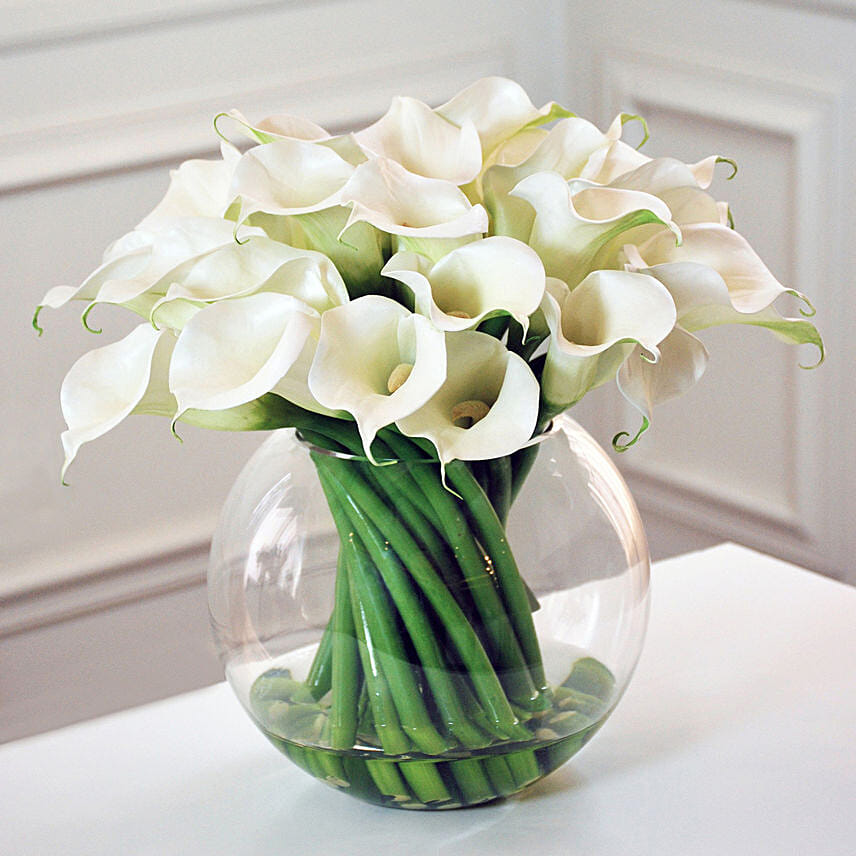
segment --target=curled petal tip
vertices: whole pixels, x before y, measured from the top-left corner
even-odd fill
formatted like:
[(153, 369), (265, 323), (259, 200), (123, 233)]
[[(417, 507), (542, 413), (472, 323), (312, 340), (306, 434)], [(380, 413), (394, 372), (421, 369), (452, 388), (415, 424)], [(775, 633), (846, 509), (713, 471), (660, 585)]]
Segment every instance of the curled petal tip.
[(630, 437), (629, 432), (624, 431), (616, 434), (612, 440), (612, 445), (616, 452), (624, 452), (633, 446), (648, 428), (650, 423), (647, 417), (643, 416), (643, 420), (641, 425), (635, 436), (634, 436), (626, 443), (622, 443), (621, 440), (626, 437)]
[(825, 362), (825, 349), (822, 341), (818, 341), (816, 345), (819, 351), (819, 356), (817, 362), (811, 365), (798, 364), (800, 368), (806, 370), (811, 370), (819, 368)]
[(229, 119), (229, 114), (225, 111), (221, 111), (214, 116), (213, 121), (213, 126), (215, 133), (218, 137), (225, 142), (231, 142), (220, 130), (218, 126), (218, 121), (225, 117)]
[(38, 336), (41, 336), (44, 332), (42, 327), (39, 325), (38, 320), (40, 313), (43, 308), (43, 304), (36, 307), (32, 320), (32, 325)]
[(792, 294), (805, 304), (805, 307), (799, 307), (799, 313), (805, 317), (813, 317), (816, 313), (816, 309), (807, 296), (799, 292), (792, 290), (788, 292)]
[(178, 433), (176, 429), (176, 424), (179, 420), (183, 414), (183, 411), (179, 411), (174, 417), (171, 422), (170, 426), (170, 430), (174, 438), (183, 444), (183, 439)]
[(89, 313), (95, 308), (96, 304), (93, 300), (81, 315), (81, 321), (85, 329), (89, 332), (95, 334), (100, 334), (103, 332), (102, 328), (94, 328), (89, 325), (88, 320)]
[(644, 135), (642, 140), (635, 148), (637, 150), (641, 149), (648, 140), (650, 136), (647, 121), (641, 116), (636, 114), (622, 113), (621, 116), (621, 120), (622, 126), (631, 121), (637, 121), (641, 123)]
[(728, 165), (733, 169), (730, 175), (726, 177), (726, 180), (730, 180), (734, 179), (738, 172), (738, 166), (735, 160), (727, 157), (717, 156), (715, 162), (717, 164), (724, 163)]

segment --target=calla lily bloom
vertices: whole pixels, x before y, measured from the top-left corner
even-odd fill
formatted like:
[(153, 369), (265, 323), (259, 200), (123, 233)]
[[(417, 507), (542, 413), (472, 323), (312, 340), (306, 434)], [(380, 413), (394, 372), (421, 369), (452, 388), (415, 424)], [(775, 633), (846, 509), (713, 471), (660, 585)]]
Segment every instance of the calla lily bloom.
[(187, 317), (206, 304), (248, 295), (260, 291), (287, 294), (299, 299), (318, 312), (347, 301), (348, 295), (341, 277), (332, 262), (323, 254), (294, 248), (264, 237), (255, 237), (242, 244), (232, 243), (200, 258), (189, 261), (170, 273), (170, 284), (164, 296), (154, 304), (150, 316), (154, 325), (181, 329)]
[(647, 267), (673, 262), (692, 262), (712, 268), (720, 275), (726, 286), (731, 305), (741, 313), (754, 313), (766, 308), (781, 294), (790, 293), (810, 305), (806, 297), (799, 292), (781, 285), (743, 237), (732, 229), (717, 223), (689, 224), (682, 228), (683, 241), (678, 247), (667, 233), (659, 233), (640, 245), (638, 250)]
[(218, 131), (223, 119), (229, 120), (237, 125), (241, 132), (255, 142), (264, 144), (284, 139), (301, 140), (312, 142), (317, 142), (330, 139), (331, 135), (323, 128), (310, 120), (290, 114), (279, 114), (269, 117), (254, 125), (237, 109), (232, 109), (219, 114), (215, 119), (215, 125)]
[(406, 435), (428, 439), (436, 448), (442, 464), (455, 460), (478, 460), (496, 458), (510, 454), (525, 445), (535, 429), (538, 414), (539, 386), (527, 362), (493, 337), (474, 331), (445, 333), (448, 373), (444, 382), (430, 400), (412, 414), (397, 420), (397, 427)]
[[(60, 395), (61, 407), (68, 428), (61, 436), (65, 457), (62, 473), (63, 477), (82, 444), (100, 437), (134, 412), (150, 412), (167, 413), (170, 403), (165, 381), (166, 368), (175, 339), (171, 334), (155, 330), (144, 322), (121, 340), (86, 353), (75, 362), (62, 383)], [(160, 359), (153, 360), (158, 350)]]
[(768, 304), (755, 311), (744, 311), (736, 305), (727, 281), (714, 268), (695, 262), (676, 262), (647, 266), (635, 248), (629, 247), (624, 249), (628, 259), (627, 269), (655, 277), (668, 289), (676, 305), (677, 323), (686, 330), (691, 332), (726, 324), (742, 324), (761, 327), (771, 330), (777, 337), (791, 344), (811, 344), (817, 346), (822, 362), (824, 350), (822, 339), (812, 323), (803, 319), (782, 317), (771, 305), (775, 297), (772, 288), (767, 295), (773, 297)]
[(256, 211), (282, 215), (295, 215), (323, 210), (340, 204), (342, 190), (354, 171), (354, 167), (329, 148), (312, 142), (285, 139), (252, 148), (242, 156), (235, 168), (231, 191), (242, 200), (242, 221)]
[(234, 198), (230, 193), (233, 172), (241, 156), (237, 148), (223, 141), (221, 147), (222, 160), (216, 161), (195, 159), (186, 161), (170, 173), (170, 185), (164, 198), (149, 215), (142, 220), (136, 228), (140, 230), (161, 228), (177, 218), (195, 217), (207, 217), (216, 218), (224, 216)]
[(241, 298), (214, 303), (195, 314), (187, 323), (178, 338), (169, 368), (169, 387), (177, 402), (175, 420), (188, 409), (222, 410), (249, 402), (271, 391), (297, 360), (307, 340), (318, 323), (318, 313), (299, 300), (289, 295), (272, 293), (260, 293)]
[(427, 318), (411, 313), (400, 304), (383, 296), (369, 295), (328, 311), (322, 316), (320, 337), (308, 380), (310, 392), (326, 408), (350, 412), (356, 421), (366, 454), (372, 459), (371, 444), (378, 430), (408, 415), (420, 407), (438, 390), (445, 378), (447, 365), (444, 334), (435, 328)]
[(484, 233), (488, 227), (487, 213), (481, 205), (472, 205), (453, 182), (416, 175), (394, 161), (386, 158), (376, 158), (357, 167), (341, 194), (341, 203), (353, 206), (343, 234), (354, 224), (364, 221), (389, 234), (417, 238), (463, 238)]
[(644, 357), (642, 349), (637, 345), (619, 369), (616, 380), (620, 392), (643, 416), (642, 426), (630, 443), (624, 445), (631, 445), (649, 426), (655, 406), (684, 394), (695, 385), (704, 373), (708, 360), (708, 352), (701, 340), (677, 325), (659, 344), (659, 358), (655, 364)]
[(770, 304), (751, 313), (735, 308), (728, 285), (721, 275), (711, 267), (694, 262), (672, 262), (647, 267), (635, 247), (626, 247), (625, 252), (629, 261), (627, 268), (656, 278), (667, 288), (676, 305), (677, 326), (660, 345), (661, 357), (655, 364), (643, 360), (638, 348), (622, 366), (616, 381), (623, 395), (643, 416), (642, 431), (648, 426), (654, 406), (687, 392), (700, 378), (706, 366), (708, 356), (705, 347), (691, 332), (726, 324), (746, 324), (770, 329), (778, 338), (791, 344), (814, 344), (818, 349), (822, 363), (824, 350), (822, 339), (813, 324), (803, 319), (783, 318)]
[(253, 148), (242, 157), (235, 170), (232, 192), (241, 199), (241, 221), (247, 220), (264, 228), (272, 238), (297, 246), (326, 253), (338, 267), (354, 296), (377, 285), (377, 272), (382, 265), (385, 246), (384, 237), (365, 222), (347, 229), (349, 211), (343, 205), (343, 192), (354, 172), (354, 166), (324, 145), (295, 140), (283, 139)]
[(637, 343), (655, 360), (659, 357), (658, 346), (674, 327), (677, 315), (671, 295), (659, 281), (648, 275), (623, 271), (602, 270), (591, 273), (571, 291), (562, 280), (549, 278), (542, 308), (551, 336), (542, 379), (542, 395), (549, 411), (558, 413), (580, 400), (587, 392), (611, 379)]
[(275, 114), (253, 125), (238, 111), (233, 109), (220, 114), (215, 119), (215, 126), (220, 134), (219, 126), (224, 119), (234, 122), (242, 134), (257, 143), (266, 144), (282, 140), (291, 140), (317, 143), (334, 151), (351, 164), (355, 165), (367, 159), (351, 133), (332, 136), (323, 128), (310, 120), (290, 114)]
[[(524, 201), (508, 194), (527, 176), (540, 172), (554, 172), (566, 179), (577, 177), (596, 150), (607, 146), (621, 135), (622, 117), (618, 115), (606, 133), (602, 133), (596, 126), (586, 120), (575, 117), (561, 120), (549, 132), (541, 130), (529, 131), (529, 139), (536, 133), (541, 135), (534, 149), (512, 164), (513, 152), (505, 150), (515, 142), (515, 137), (502, 147), (497, 156), (501, 160), (486, 171), (482, 181), (485, 203), (497, 232), (525, 239), (531, 219), (531, 212)], [(514, 232), (515, 224), (522, 224), (522, 235)]]
[(563, 279), (571, 288), (578, 283), (595, 267), (615, 267), (618, 260), (603, 257), (603, 251), (612, 248), (620, 249), (617, 239), (629, 230), (648, 223), (658, 223), (667, 227), (663, 234), (674, 243), (680, 236), (680, 230), (672, 221), (668, 206), (656, 196), (638, 191), (598, 186), (582, 180), (565, 181), (558, 173), (542, 172), (524, 178), (512, 191), (512, 195), (529, 202), (534, 212), (528, 243), (536, 250), (544, 263), (547, 275)]
[[(78, 286), (56, 286), (48, 291), (36, 313), (43, 307), (57, 308), (72, 300), (80, 300), (121, 304), (147, 318), (153, 304), (165, 293), (166, 286), (163, 282), (173, 270), (189, 260), (197, 259), (217, 249), (234, 245), (234, 224), (228, 221), (211, 218), (185, 218), (167, 222), (162, 228), (150, 230), (136, 230), (122, 237), (107, 250), (103, 264)], [(250, 230), (251, 235), (260, 234), (259, 230)], [(155, 292), (154, 296), (143, 299), (150, 292)], [(157, 292), (160, 285), (164, 291)]]
[(410, 98), (396, 97), (393, 101), (387, 113), (374, 124), (354, 135), (355, 140), (368, 155), (392, 159), (411, 172), (426, 177), (446, 180), (458, 185), (466, 184), (477, 176), (482, 167), (482, 152), (479, 136), (471, 120), (466, 119), (458, 126), (447, 120), (420, 101)]
[(439, 330), (454, 331), (474, 328), (484, 319), (496, 314), (509, 313), (526, 331), (530, 315), (538, 309), (544, 292), (545, 276), (543, 264), (535, 251), (519, 241), (505, 237), (489, 237), (453, 250), (435, 263), (416, 253), (402, 252), (393, 256), (383, 269), (383, 274), (403, 282), (414, 293), (416, 310), (429, 318)]
[(504, 141), (525, 128), (545, 124), (556, 119), (574, 115), (553, 101), (539, 109), (535, 107), (522, 87), (509, 79), (498, 77), (487, 77), (475, 82), (435, 110), (438, 114), (461, 128), (468, 122), (473, 124), (480, 139), (485, 158)]

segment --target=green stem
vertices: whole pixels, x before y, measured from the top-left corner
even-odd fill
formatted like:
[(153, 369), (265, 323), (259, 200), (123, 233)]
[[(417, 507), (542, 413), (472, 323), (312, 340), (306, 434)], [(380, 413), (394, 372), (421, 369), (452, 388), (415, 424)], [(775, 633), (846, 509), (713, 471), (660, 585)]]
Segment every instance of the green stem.
[(490, 476), (490, 490), (488, 495), (498, 518), (504, 527), (511, 504), (512, 473), (510, 457), (506, 456), (490, 460), (485, 463)]
[[(374, 648), (371, 630), (357, 591), (354, 573), (349, 573), (350, 600), (353, 612), (359, 652), (368, 693), (374, 727), (381, 745), (385, 753), (391, 755), (401, 755), (410, 750), (410, 743), (401, 727), (388, 684), (374, 656)], [(351, 571), (350, 555), (347, 560)]]
[(305, 682), (315, 700), (321, 699), (330, 690), (332, 683), (333, 619), (332, 615), (323, 634)]
[[(529, 672), (524, 655), (492, 577), (494, 557), (483, 541), (488, 556), (478, 548), (467, 522), (454, 497), (440, 482), (433, 466), (425, 464), (413, 467), (413, 475), (437, 512), (443, 524), (446, 538), (452, 547), (488, 638), (488, 645), (492, 656), (500, 671), (500, 676), (512, 699), (524, 706), (532, 705), (539, 697), (539, 689)], [(413, 458), (413, 447), (402, 437), (391, 434), (386, 440), (401, 458)], [(472, 475), (462, 462), (454, 461), (466, 470), (471, 483), (475, 485), (484, 503), (489, 503)], [(524, 591), (525, 608), (528, 614), (528, 600)]]
[(334, 597), (331, 680), (332, 690), (330, 714), (330, 744), (333, 749), (349, 749), (353, 747), (356, 735), (357, 721), (356, 713), (361, 681), (361, 673), (359, 667), (359, 654), (350, 597), (350, 588), (347, 563), (340, 553)]
[[(381, 572), (386, 571), (385, 581), (389, 587), (401, 576), (397, 571), (401, 567), (394, 560), (394, 551), (402, 558), (409, 574), (402, 576), (406, 581), (408, 577), (420, 588), (438, 616), (469, 674), (480, 701), (501, 733), (512, 734), (517, 731), (518, 722), (506, 698), (492, 665), (472, 627), (455, 599), (402, 524), (347, 463), (331, 457), (316, 456), (316, 466), (333, 476), (347, 499), (351, 522), (371, 549), (374, 542), (369, 536), (365, 521), (369, 521), (383, 534), (382, 541), (388, 541), (392, 550), (375, 548), (372, 556)], [(409, 616), (402, 614), (406, 622), (409, 617), (428, 621), (421, 603)]]
[[(505, 536), (504, 528), (490, 502), (466, 466), (462, 461), (453, 461), (446, 465), (446, 472), (453, 486), (460, 494), (475, 525), (481, 542), (491, 558), (505, 606), (524, 654), (535, 685), (542, 691), (547, 687), (538, 641), (535, 631), (526, 590)], [(544, 706), (537, 693), (531, 699), (534, 707)]]
[[(336, 497), (333, 501), (334, 513), (340, 533), (347, 529), (349, 538), (365, 571), (365, 579), (374, 577), (376, 567), (383, 581), (377, 580), (378, 590), (371, 605), (374, 615), (381, 621), (382, 599), (386, 596), (382, 588), (384, 583), (400, 615), (418, 656), (442, 718), (451, 733), (465, 746), (471, 748), (481, 747), (488, 743), (480, 731), (471, 724), (462, 706), (448, 666), (425, 609), (405, 569), (371, 522), (365, 518), (346, 493), (331, 477), (324, 473), (321, 477), (325, 490)], [(408, 672), (402, 678), (402, 689), (411, 676), (402, 649), (400, 665)], [(422, 720), (411, 720), (412, 712), (406, 715), (399, 705), (399, 712), (402, 723)], [(385, 606), (388, 614), (394, 608), (387, 602)], [(347, 521), (341, 517), (344, 510)], [(424, 750), (428, 754), (440, 754)], [(418, 697), (418, 689), (413, 689)]]
[(371, 656), (386, 679), (401, 727), (421, 752), (431, 755), (441, 754), (450, 748), (448, 743), (436, 730), (424, 702), (410, 662), (395, 623), (395, 611), (362, 543), (352, 534), (349, 544), (349, 570), (354, 582), (361, 610), (370, 629), (367, 639)]

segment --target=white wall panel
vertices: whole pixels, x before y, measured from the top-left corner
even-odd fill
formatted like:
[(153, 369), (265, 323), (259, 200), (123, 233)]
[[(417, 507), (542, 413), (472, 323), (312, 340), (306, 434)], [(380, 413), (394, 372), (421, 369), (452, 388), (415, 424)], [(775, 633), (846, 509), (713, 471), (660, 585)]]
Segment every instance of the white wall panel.
[[(850, 560), (855, 542), (847, 517), (853, 513), (852, 461), (841, 453), (838, 437), (852, 434), (853, 394), (847, 380), (847, 319), (853, 317), (854, 301), (846, 287), (846, 248), (854, 244), (841, 189), (854, 179), (843, 141), (852, 130), (854, 28), (830, 17), (762, 3), (725, 2), (717, 4), (659, 2), (651, 4), (603, 3), (595, 16), (583, 3), (568, 3), (570, 31), (589, 45), (588, 73), (601, 122), (621, 109), (644, 114), (652, 128), (648, 154), (672, 154), (690, 162), (713, 152), (734, 157), (741, 166), (735, 182), (716, 182), (713, 195), (731, 202), (738, 227), (783, 282), (810, 295), (819, 308), (817, 321), (829, 348), (828, 362), (817, 372), (803, 372), (797, 364), (814, 362), (813, 348), (788, 349), (760, 330), (717, 329), (702, 334), (713, 356), (706, 376), (688, 396), (658, 409), (649, 433), (634, 450), (618, 457), (648, 520), (654, 552), (661, 555), (714, 536), (731, 538), (854, 581)], [(610, 394), (582, 411), (603, 441), (640, 420)], [(795, 304), (782, 300), (780, 310), (794, 315)]]

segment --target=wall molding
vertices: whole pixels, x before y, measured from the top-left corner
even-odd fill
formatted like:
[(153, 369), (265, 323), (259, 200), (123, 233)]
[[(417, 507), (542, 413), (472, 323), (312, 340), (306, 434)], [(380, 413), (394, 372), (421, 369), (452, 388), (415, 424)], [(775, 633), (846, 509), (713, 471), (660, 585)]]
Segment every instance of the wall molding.
[[(644, 50), (619, 52), (606, 49), (601, 57), (601, 101), (605, 119), (623, 109), (644, 114), (646, 105), (691, 117), (698, 117), (786, 138), (794, 156), (792, 194), (796, 216), (788, 239), (793, 247), (794, 286), (812, 294), (819, 304), (832, 305), (828, 297), (836, 270), (836, 241), (827, 224), (841, 221), (834, 215), (840, 203), (828, 176), (835, 174), (837, 133), (843, 88), (837, 82), (803, 75), (773, 73), (722, 57), (684, 57)], [(621, 462), (640, 503), (693, 528), (711, 531), (816, 567), (830, 567), (836, 563), (830, 556), (830, 514), (824, 509), (822, 492), (824, 451), (818, 441), (812, 414), (826, 411), (831, 394), (831, 378), (811, 377), (808, 384), (795, 360), (783, 369), (795, 406), (788, 407), (792, 482), (782, 496), (771, 502), (756, 499), (701, 478), (692, 479), (643, 459)]]
[[(226, 16), (256, 11), (263, 11), (291, 5), (285, 0), (185, 0), (179, 5), (169, 0), (138, 0), (132, 3), (122, 3), (115, 0), (77, 0), (73, 3), (41, 0), (36, 4), (25, 2), (4, 2), (0, 1), (0, 12), (4, 17), (4, 28), (0, 38), (0, 51), (34, 47), (43, 48), (46, 43), (98, 37), (124, 30), (154, 25), (170, 25), (217, 16)], [(303, 0), (302, 5), (307, 6), (322, 0)]]
[(780, 6), (784, 6), (810, 13), (825, 13), (852, 19), (856, 19), (856, 0), (762, 0), (762, 2)]
[(99, 543), (98, 549), (71, 548), (61, 556), (41, 554), (15, 566), (15, 573), (4, 572), (0, 586), (0, 638), (58, 622), (70, 618), (107, 609), (125, 603), (204, 583), (210, 539), (216, 520), (200, 520), (184, 525), (181, 533), (151, 532), (110, 543)]
[(440, 102), (459, 87), (461, 79), (475, 79), (495, 72), (498, 64), (507, 65), (506, 44), (496, 41), (487, 41), (464, 52), (428, 53), (403, 58), (393, 55), (365, 61), (357, 72), (350, 66), (319, 68), (297, 75), (267, 76), (254, 85), (245, 83), (231, 88), (206, 88), (171, 93), (169, 98), (140, 99), (129, 109), (126, 104), (104, 105), (84, 116), (61, 114), (40, 118), (34, 123), (9, 124), (0, 135), (0, 193), (33, 188), (63, 181), (164, 162), (170, 162), (216, 150), (219, 141), (212, 127), (213, 115), (236, 106), (251, 119), (283, 111), (307, 116), (335, 133), (373, 121), (388, 108), (389, 99), (387, 80), (394, 79), (422, 94), (426, 100)]

